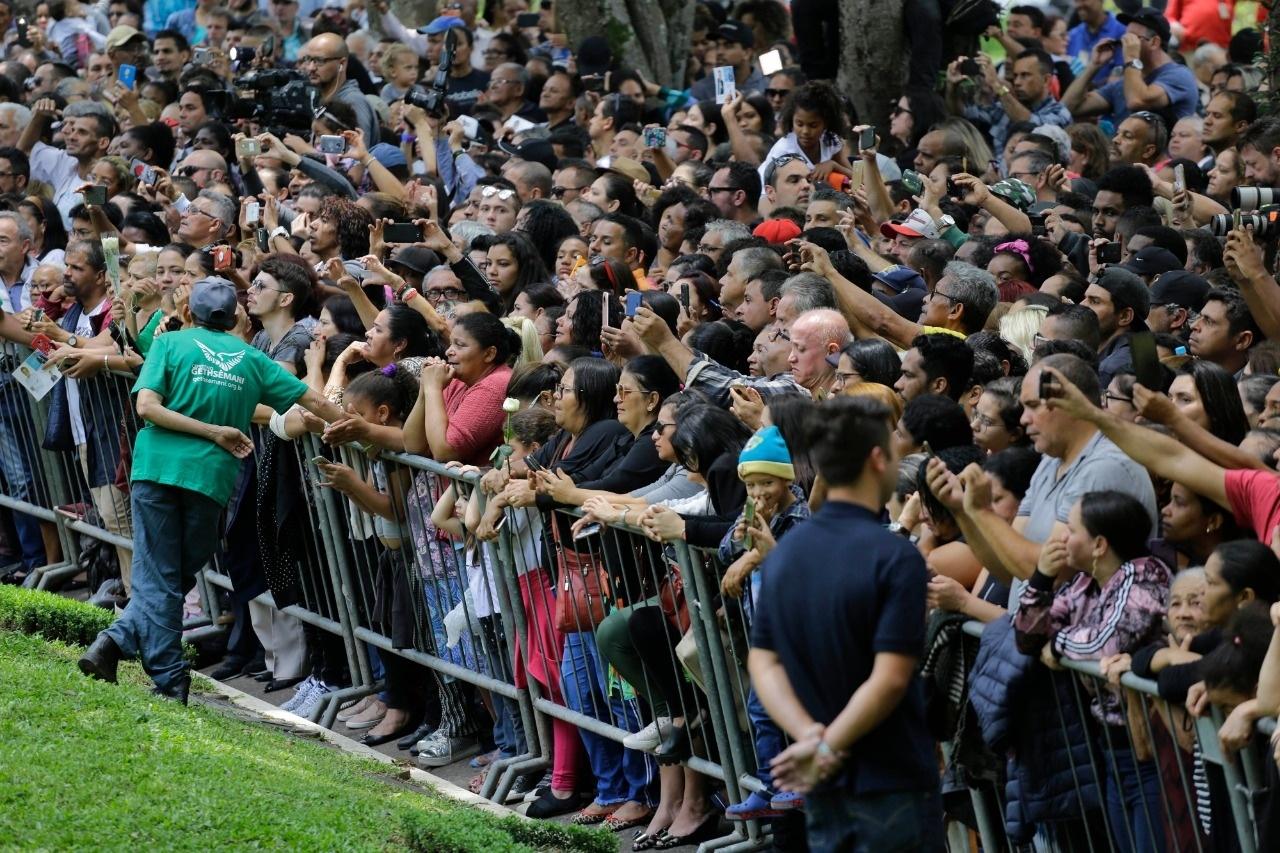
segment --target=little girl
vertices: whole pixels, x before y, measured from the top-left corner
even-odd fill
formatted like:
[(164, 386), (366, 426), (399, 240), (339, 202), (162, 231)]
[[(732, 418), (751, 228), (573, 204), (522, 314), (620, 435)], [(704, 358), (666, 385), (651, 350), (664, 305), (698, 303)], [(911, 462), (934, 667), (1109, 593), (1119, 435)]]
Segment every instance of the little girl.
[[(374, 517), (374, 530), (383, 548), (378, 561), (372, 617), (379, 630), (391, 638), (394, 648), (410, 648), (414, 646), (416, 596), (409, 582), (409, 567), (413, 558), (400, 553), (407, 532), (405, 496), (411, 478), (408, 469), (390, 466), (380, 461), (369, 462), (369, 476), (363, 477), (348, 465), (318, 460), (317, 466), (326, 481), (320, 484), (337, 490), (349, 498), (357, 509)], [(355, 378), (347, 388), (343, 402), (369, 423), (401, 428), (417, 397), (417, 382), (408, 372), (395, 363)], [(425, 709), (422, 689), (431, 677), (421, 666), (393, 653), (381, 656), (386, 675), (387, 714), (361, 741), (372, 747), (398, 739), (415, 730)]]

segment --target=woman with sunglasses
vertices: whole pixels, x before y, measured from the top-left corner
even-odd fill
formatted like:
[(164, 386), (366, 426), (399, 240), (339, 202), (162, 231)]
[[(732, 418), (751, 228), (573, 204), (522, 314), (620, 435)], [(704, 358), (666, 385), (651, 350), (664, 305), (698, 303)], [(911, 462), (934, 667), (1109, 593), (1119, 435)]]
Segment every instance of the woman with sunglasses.
[(890, 121), (888, 137), (885, 141), (890, 150), (885, 151), (895, 157), (902, 168), (913, 168), (917, 145), (925, 133), (939, 120), (946, 115), (945, 105), (935, 91), (918, 87), (909, 87), (894, 104), (890, 112)]

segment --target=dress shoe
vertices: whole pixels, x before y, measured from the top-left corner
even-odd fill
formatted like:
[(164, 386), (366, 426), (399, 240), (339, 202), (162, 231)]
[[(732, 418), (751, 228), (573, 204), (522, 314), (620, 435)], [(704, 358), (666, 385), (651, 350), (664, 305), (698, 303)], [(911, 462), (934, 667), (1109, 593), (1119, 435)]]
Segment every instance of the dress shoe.
[(123, 658), (122, 652), (113, 640), (105, 633), (100, 633), (78, 661), (78, 666), (83, 673), (97, 679), (112, 683), (117, 681), (118, 662)]
[(239, 677), (244, 674), (245, 662), (243, 659), (229, 657), (220, 665), (209, 673), (209, 677), (219, 681), (230, 680)]
[(269, 670), (262, 670), (262, 671), (252, 674), (254, 680), (260, 683), (268, 683), (274, 680), (274, 674)]
[(188, 705), (188, 700), (191, 680), (189, 675), (184, 675), (167, 689), (163, 689), (157, 686), (152, 692), (155, 695), (172, 700), (177, 701), (184, 705)]
[(435, 727), (428, 722), (424, 722), (407, 735), (396, 742), (397, 749), (404, 751), (412, 748), (418, 741), (426, 738), (434, 731)]
[(304, 680), (306, 676), (286, 679), (273, 679), (267, 683), (264, 688), (264, 692), (269, 693), (296, 686)]
[(420, 723), (415, 718), (410, 718), (406, 723), (397, 729), (389, 733), (382, 735), (365, 734), (359, 742), (367, 746), (378, 746), (398, 740), (417, 729)]

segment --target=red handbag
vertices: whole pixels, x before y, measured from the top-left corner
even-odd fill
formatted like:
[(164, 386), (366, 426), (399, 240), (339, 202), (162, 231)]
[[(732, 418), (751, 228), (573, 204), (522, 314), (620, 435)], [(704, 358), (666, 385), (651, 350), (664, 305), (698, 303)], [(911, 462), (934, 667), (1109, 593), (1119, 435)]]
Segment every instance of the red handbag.
[(561, 547), (559, 551), (560, 582), (555, 601), (555, 624), (558, 631), (565, 634), (594, 631), (606, 615), (608, 598), (608, 575), (593, 555), (584, 554)]

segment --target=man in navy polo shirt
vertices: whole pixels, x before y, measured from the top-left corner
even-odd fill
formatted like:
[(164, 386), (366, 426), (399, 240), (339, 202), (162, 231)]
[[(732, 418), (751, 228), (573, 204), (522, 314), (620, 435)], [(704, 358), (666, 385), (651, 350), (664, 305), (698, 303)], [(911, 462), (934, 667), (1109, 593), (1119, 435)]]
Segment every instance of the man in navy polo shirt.
[[(897, 481), (898, 461), (890, 447), (891, 414), (886, 406), (868, 397), (838, 397), (811, 410), (807, 430), (813, 461), (828, 485), (828, 499), (819, 511), (780, 542), (762, 564), (763, 589), (757, 604), (749, 663), (752, 684), (768, 712), (795, 743), (773, 761), (774, 778), (782, 789), (806, 794), (808, 845), (813, 852), (842, 850), (913, 851), (945, 848), (934, 744), (925, 725), (922, 687), (914, 671), (924, 643), (926, 572), (923, 557), (907, 540), (886, 530), (880, 521), (883, 508)], [(846, 562), (832, 564), (832, 554), (852, 555)]]

